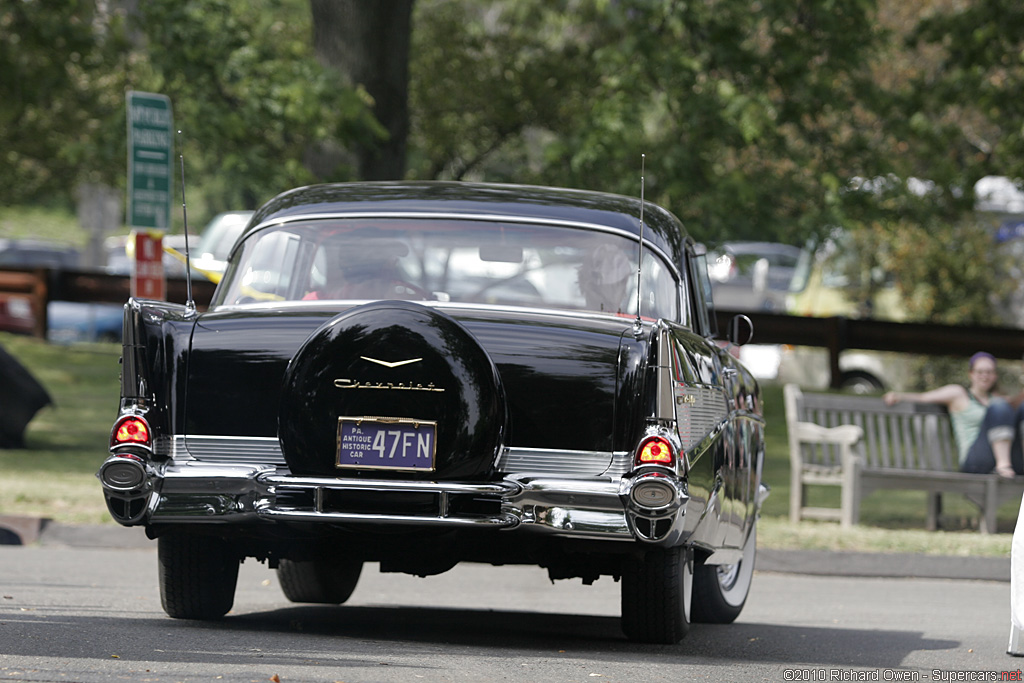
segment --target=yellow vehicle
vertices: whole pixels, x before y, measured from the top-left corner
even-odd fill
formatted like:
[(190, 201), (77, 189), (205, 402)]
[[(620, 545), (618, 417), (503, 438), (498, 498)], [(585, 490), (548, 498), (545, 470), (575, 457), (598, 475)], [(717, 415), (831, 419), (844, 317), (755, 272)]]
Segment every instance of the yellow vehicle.
[[(860, 273), (858, 280), (851, 252), (842, 247), (847, 240), (842, 232), (837, 231), (816, 248), (805, 248), (798, 261), (786, 300), (786, 311), (792, 315), (823, 317), (873, 318), (900, 322), (907, 318), (906, 308), (891, 276), (879, 270)], [(848, 350), (840, 354), (841, 388), (856, 393), (870, 393), (901, 387), (905, 384), (907, 367), (897, 354), (868, 351)], [(825, 389), (829, 384), (830, 371), (827, 352), (822, 348), (785, 346), (780, 354), (779, 379), (811, 388)], [(856, 294), (870, 292), (869, 296), (861, 297)]]
[[(844, 247), (844, 235), (837, 231), (817, 249), (805, 248), (798, 261), (790, 286), (786, 301), (786, 309), (792, 315), (823, 317), (841, 316), (852, 318), (870, 318), (900, 322), (906, 320), (907, 312), (891, 275), (878, 269), (859, 274), (860, 281), (854, 281), (850, 276), (857, 271), (852, 256)], [(867, 298), (851, 297), (852, 292), (872, 292)]]

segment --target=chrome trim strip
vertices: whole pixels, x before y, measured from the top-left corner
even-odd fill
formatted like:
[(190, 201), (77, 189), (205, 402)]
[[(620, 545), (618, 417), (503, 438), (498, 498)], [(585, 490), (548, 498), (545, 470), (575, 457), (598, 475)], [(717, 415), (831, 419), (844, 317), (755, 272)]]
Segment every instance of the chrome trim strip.
[(497, 470), (504, 473), (548, 475), (562, 477), (576, 477), (623, 476), (630, 468), (630, 453), (624, 452), (587, 451), (511, 447), (504, 450), (497, 462)]
[(277, 437), (246, 437), (191, 435), (174, 435), (170, 447), (170, 457), (178, 463), (196, 460), (204, 462), (217, 463), (285, 466), (285, 460)]
[[(505, 473), (532, 474), (562, 477), (622, 477), (631, 469), (631, 454), (627, 452), (583, 451), (510, 447), (504, 450), (497, 462), (497, 471)], [(286, 463), (278, 439), (274, 437), (244, 437), (197, 435), (175, 435), (158, 450), (171, 457), (174, 463), (199, 462), (286, 467)]]
[[(254, 234), (269, 228), (304, 222), (345, 219), (431, 219), (513, 223), (532, 225), (575, 228), (596, 231), (620, 236), (633, 241), (640, 241), (639, 235), (628, 230), (609, 226), (604, 224), (553, 218), (526, 216), (517, 216), (500, 213), (418, 212), (403, 211), (375, 211), (371, 212), (352, 212), (314, 213), (281, 217), (258, 224), (247, 233)], [(681, 275), (669, 255), (649, 239), (643, 239), (644, 244), (660, 255), (677, 277)]]
[(311, 489), (387, 491), (426, 492), (489, 495), (512, 495), (518, 492), (521, 487), (512, 481), (476, 484), (471, 483), (397, 480), (349, 479), (268, 474), (258, 476), (258, 481), (278, 489)]
[(523, 477), (514, 479), (524, 488), (520, 493), (505, 500), (521, 515), (523, 529), (532, 529), (538, 532), (580, 538), (633, 541), (618, 493), (621, 485), (617, 482), (576, 479), (559, 479)]
[(356, 522), (362, 524), (386, 524), (453, 527), (470, 526), (508, 528), (518, 526), (520, 522), (514, 515), (506, 514), (495, 517), (482, 517), (474, 518), (413, 516), (357, 513), (321, 512), (273, 508), (268, 505), (256, 507), (257, 517), (264, 519), (290, 521), (329, 522)]
[(677, 408), (677, 428), (684, 452), (690, 453), (709, 436), (720, 430), (728, 420), (728, 406), (724, 390), (720, 387), (705, 385), (687, 385), (677, 382), (674, 387), (675, 401)]
[[(603, 320), (613, 319), (625, 323), (624, 328), (634, 321), (612, 313), (545, 307), (521, 306), (481, 303), (426, 301), (416, 301), (417, 304), (443, 310), (491, 311), (516, 313), (518, 315), (525, 313), (563, 318)], [(346, 309), (380, 299), (340, 299), (338, 300), (291, 300), (218, 305), (217, 312), (293, 309), (323, 309), (325, 305), (334, 302), (343, 302)], [(644, 320), (646, 326), (654, 322)]]

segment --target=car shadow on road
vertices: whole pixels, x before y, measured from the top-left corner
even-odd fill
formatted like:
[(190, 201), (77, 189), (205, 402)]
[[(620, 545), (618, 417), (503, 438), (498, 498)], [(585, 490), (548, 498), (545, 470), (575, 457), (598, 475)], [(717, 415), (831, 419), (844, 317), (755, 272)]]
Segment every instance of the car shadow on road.
[(638, 644), (625, 640), (617, 617), (512, 611), (380, 606), (367, 607), (299, 606), (231, 615), (211, 628), (268, 631), (410, 643), (514, 648), (524, 654), (531, 650), (547, 657), (553, 649), (582, 653), (601, 659), (642, 652), (667, 657), (679, 656), (709, 660), (738, 660), (859, 667), (899, 667), (910, 652), (951, 650), (963, 646), (959, 641), (924, 638), (922, 632), (801, 626), (742, 622), (729, 625), (693, 624), (689, 635), (677, 645)]

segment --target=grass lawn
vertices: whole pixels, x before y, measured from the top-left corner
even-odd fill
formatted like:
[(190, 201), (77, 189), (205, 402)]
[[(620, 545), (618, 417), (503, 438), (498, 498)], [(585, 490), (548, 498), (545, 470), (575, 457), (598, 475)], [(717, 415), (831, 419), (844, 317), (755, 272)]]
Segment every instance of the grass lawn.
[(47, 344), (39, 340), (0, 333), (0, 346), (20, 361), (48, 391), (54, 402), (38, 413), (26, 431), (26, 449), (0, 450), (0, 514), (39, 516), (70, 523), (113, 523), (106, 511), (99, 483), (94, 475), (106, 456), (111, 425), (119, 403), (119, 344), (85, 344), (65, 347)]
[[(26, 449), (0, 451), (0, 514), (40, 516), (67, 523), (112, 524), (95, 473), (106, 456), (110, 427), (118, 409), (119, 344), (51, 345), (35, 339), (0, 333), (0, 345), (30, 370), (52, 396), (55, 404), (43, 409), (29, 425)], [(999, 510), (999, 534), (979, 535), (973, 508), (958, 496), (949, 495), (944, 498), (943, 532), (925, 532), (925, 494), (917, 492), (880, 491), (865, 499), (861, 508), (861, 525), (851, 530), (841, 530), (837, 523), (806, 521), (794, 526), (788, 522), (789, 482), (789, 459), (781, 386), (764, 386), (766, 416), (768, 423), (764, 479), (773, 492), (765, 503), (758, 541), (762, 547), (929, 553), (933, 554), (1008, 556), (1019, 505), (1010, 502)], [(839, 506), (838, 488), (813, 492), (812, 504)]]

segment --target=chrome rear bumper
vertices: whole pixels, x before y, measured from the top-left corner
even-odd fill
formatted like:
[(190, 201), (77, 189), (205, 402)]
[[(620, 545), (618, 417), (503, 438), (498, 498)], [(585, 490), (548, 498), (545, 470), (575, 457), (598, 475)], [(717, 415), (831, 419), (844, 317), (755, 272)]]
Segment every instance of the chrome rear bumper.
[[(483, 483), (347, 479), (284, 475), (274, 466), (190, 462), (141, 463), (137, 486), (123, 470), (135, 461), (112, 455), (99, 471), (111, 514), (123, 525), (174, 523), (229, 524), (263, 522), (335, 523), (356, 526), (393, 525), (533, 531), (577, 538), (630, 541), (637, 540), (658, 545), (679, 544), (686, 499), (684, 483), (673, 479), (671, 505), (664, 505), (665, 497), (654, 496), (659, 507), (651, 511), (658, 524), (636, 522), (646, 512), (641, 505), (647, 496), (633, 494), (634, 486), (647, 480), (644, 476), (567, 478), (512, 473), (500, 481)], [(117, 481), (109, 481), (104, 472), (119, 473)], [(656, 526), (665, 533), (652, 534)]]

